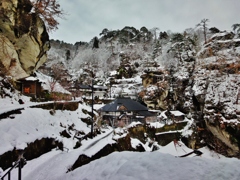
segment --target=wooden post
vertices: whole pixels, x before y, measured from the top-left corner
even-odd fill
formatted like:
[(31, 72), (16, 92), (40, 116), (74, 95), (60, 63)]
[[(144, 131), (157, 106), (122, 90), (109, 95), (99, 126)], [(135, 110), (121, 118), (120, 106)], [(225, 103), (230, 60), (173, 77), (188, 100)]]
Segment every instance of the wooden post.
[(93, 108), (93, 104), (94, 102), (93, 103), (94, 99), (94, 93), (93, 95), (94, 91), (93, 83), (94, 85), (93, 81), (93, 77), (92, 79), (92, 116), (91, 129), (91, 138), (93, 138), (93, 125), (94, 119)]
[(18, 180), (21, 180), (21, 169), (23, 164), (22, 159), (22, 157), (19, 161), (18, 168)]

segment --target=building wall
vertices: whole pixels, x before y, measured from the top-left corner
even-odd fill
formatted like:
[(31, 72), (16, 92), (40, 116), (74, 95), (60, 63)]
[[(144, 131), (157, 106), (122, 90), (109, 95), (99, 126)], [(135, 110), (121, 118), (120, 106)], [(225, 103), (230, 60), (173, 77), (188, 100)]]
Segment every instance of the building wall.
[(41, 92), (41, 84), (39, 82), (31, 81), (24, 81), (23, 83), (22, 81), (21, 91), (24, 95), (31, 96), (40, 96)]

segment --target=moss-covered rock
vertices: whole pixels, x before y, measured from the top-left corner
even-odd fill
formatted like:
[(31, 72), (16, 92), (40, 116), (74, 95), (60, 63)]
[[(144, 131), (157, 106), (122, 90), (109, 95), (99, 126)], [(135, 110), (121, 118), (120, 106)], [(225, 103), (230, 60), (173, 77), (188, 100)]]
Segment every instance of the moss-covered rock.
[(156, 129), (156, 133), (166, 132), (171, 131), (175, 131), (182, 130), (187, 124), (187, 122), (180, 122), (178, 123), (174, 123), (167, 125), (169, 124), (164, 125), (163, 127), (159, 128)]
[(135, 138), (139, 140), (143, 143), (145, 143), (145, 140), (146, 136), (145, 138), (146, 128), (145, 129), (144, 125), (137, 125), (137, 126), (129, 128), (128, 130), (129, 134), (132, 138)]
[(174, 132), (172, 133), (160, 134), (156, 135), (156, 139), (155, 139), (158, 143), (159, 145), (164, 146), (168, 144), (176, 139), (176, 140), (180, 139), (181, 135), (182, 134), (178, 132)]

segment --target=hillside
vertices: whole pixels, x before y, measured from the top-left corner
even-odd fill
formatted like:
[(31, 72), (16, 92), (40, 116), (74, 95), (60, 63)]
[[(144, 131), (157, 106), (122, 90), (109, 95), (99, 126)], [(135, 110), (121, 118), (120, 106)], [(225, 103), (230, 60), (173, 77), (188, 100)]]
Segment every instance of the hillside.
[[(96, 84), (111, 86), (111, 91), (108, 95), (112, 94), (112, 97), (123, 96), (128, 96), (143, 102), (152, 110), (168, 111), (177, 110), (183, 112), (189, 118), (194, 120), (194, 130), (196, 135), (188, 139), (186, 143), (190, 146), (196, 148), (207, 144), (217, 151), (225, 155), (232, 156), (239, 156), (239, 108), (238, 101), (240, 97), (239, 94), (239, 64), (240, 40), (237, 35), (232, 32), (220, 31), (213, 32), (209, 31), (207, 37), (208, 41), (204, 43), (203, 35), (201, 30), (188, 29), (183, 34), (179, 33), (172, 33), (160, 32), (158, 37), (154, 37), (154, 33), (146, 28), (142, 28), (138, 30), (133, 27), (126, 27), (121, 30), (111, 31), (104, 29), (101, 34), (102, 36), (98, 41), (98, 48), (93, 48), (94, 43), (94, 39), (89, 43), (77, 43), (71, 46), (63, 42), (53, 41), (53, 45), (49, 53), (49, 60), (46, 64), (49, 68), (52, 64), (62, 62), (68, 71), (73, 81), (84, 83), (89, 82), (84, 74), (88, 74), (89, 68), (94, 74), (94, 80)], [(66, 52), (70, 52), (67, 59)]]

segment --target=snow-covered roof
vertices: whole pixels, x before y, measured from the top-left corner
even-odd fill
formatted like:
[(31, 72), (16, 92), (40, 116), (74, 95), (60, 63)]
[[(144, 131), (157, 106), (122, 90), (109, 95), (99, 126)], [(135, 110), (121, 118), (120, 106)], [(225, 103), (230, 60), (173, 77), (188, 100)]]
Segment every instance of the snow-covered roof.
[(117, 74), (117, 71), (115, 69), (114, 71), (110, 71), (110, 76), (113, 76)]
[(24, 79), (27, 81), (37, 81), (38, 79), (36, 77), (30, 76)]
[(138, 111), (136, 112), (144, 111), (148, 112), (148, 108), (145, 106), (129, 98), (125, 98), (121, 97), (114, 100), (114, 101), (110, 103), (105, 105), (105, 106), (101, 108), (101, 111), (106, 112), (113, 112), (122, 111), (120, 110), (119, 109), (120, 106), (124, 106), (127, 110), (128, 111)]
[(109, 88), (106, 86), (94, 85), (93, 87), (97, 89), (105, 89), (105, 90)]
[(46, 75), (39, 72), (37, 72), (35, 73), (37, 77), (36, 77), (41, 83), (42, 81), (42, 85), (43, 89), (52, 92), (50, 91), (57, 92), (67, 94), (71, 94), (71, 93), (62, 87), (60, 83), (56, 82), (54, 85), (53, 90), (51, 86), (53, 86), (52, 83), (54, 82), (52, 77)]
[(181, 116), (185, 115), (185, 114), (179, 111), (171, 111), (169, 112), (175, 116)]

